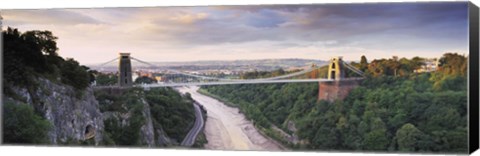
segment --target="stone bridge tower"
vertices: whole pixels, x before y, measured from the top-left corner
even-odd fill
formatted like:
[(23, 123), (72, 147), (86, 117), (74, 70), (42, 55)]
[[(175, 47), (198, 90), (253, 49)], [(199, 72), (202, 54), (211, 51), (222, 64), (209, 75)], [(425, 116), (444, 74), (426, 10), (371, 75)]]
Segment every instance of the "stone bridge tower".
[(330, 60), (328, 71), (328, 79), (332, 80), (340, 80), (344, 78), (345, 78), (345, 73), (342, 61), (342, 57), (335, 57)]
[[(345, 73), (347, 68), (344, 67), (342, 57), (335, 57), (330, 60), (328, 71), (328, 77), (326, 77), (330, 80), (334, 80), (335, 81), (327, 82), (319, 82), (319, 89), (318, 100), (324, 100), (332, 102), (333, 101), (339, 99), (337, 100), (342, 100), (348, 96), (349, 92), (353, 89), (359, 85), (358, 81), (354, 80), (346, 80), (345, 77)], [(346, 81), (341, 81), (344, 80)]]
[(131, 87), (133, 83), (132, 78), (132, 71), (131, 64), (130, 53), (120, 53), (119, 70), (119, 86), (122, 87)]

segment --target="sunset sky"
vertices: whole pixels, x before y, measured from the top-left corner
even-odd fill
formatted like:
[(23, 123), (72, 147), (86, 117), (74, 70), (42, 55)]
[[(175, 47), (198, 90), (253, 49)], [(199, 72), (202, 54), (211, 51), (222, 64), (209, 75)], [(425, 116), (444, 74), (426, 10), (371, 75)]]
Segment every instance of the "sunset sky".
[(468, 55), (468, 15), (466, 2), (443, 3), (387, 3), (353, 4), (296, 5), (254, 6), (172, 7), (120, 8), (66, 9), (32, 10), (1, 10), (4, 30), (7, 26), (18, 28), (22, 31), (33, 30), (50, 30), (58, 39), (59, 54), (64, 57), (74, 58), (83, 64), (95, 64), (105, 62), (118, 56), (118, 52), (131, 52), (132, 56), (147, 61), (235, 60), (241, 59), (290, 58), (300, 58), (328, 60), (331, 56), (342, 56), (347, 60), (358, 60), (362, 54), (370, 58), (389, 58), (394, 55), (409, 58), (414, 56), (439, 57), (446, 52), (456, 52)]

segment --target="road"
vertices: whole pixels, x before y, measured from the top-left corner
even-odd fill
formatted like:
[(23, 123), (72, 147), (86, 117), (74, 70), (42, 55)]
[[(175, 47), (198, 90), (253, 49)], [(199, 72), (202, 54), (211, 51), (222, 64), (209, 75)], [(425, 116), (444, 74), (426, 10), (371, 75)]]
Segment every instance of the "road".
[(194, 100), (198, 102), (207, 112), (207, 120), (206, 120), (204, 132), (208, 142), (205, 146), (206, 149), (235, 150), (261, 150), (276, 151), (281, 150), (284, 148), (275, 141), (260, 134), (251, 121), (247, 120), (245, 116), (236, 108), (230, 107), (217, 100), (199, 93), (197, 91), (199, 87), (195, 86), (188, 87), (180, 87), (176, 89), (183, 93), (189, 92)]
[(201, 111), (200, 107), (196, 104), (194, 104), (195, 114), (195, 121), (194, 125), (182, 142), (181, 145), (183, 146), (187, 146), (189, 147), (193, 145), (195, 141), (197, 136), (202, 129), (204, 125), (204, 120)]

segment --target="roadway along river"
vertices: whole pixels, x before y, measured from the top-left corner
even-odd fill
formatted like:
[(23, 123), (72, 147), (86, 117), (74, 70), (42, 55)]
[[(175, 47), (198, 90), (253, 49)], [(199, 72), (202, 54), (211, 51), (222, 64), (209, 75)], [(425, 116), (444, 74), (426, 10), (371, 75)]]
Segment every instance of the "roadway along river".
[(204, 120), (201, 111), (200, 107), (196, 104), (194, 104), (195, 118), (195, 122), (193, 127), (184, 139), (181, 144), (183, 146), (189, 146), (189, 147), (193, 145), (197, 136), (201, 130), (201, 129), (204, 125)]
[(207, 113), (207, 117), (205, 127), (205, 134), (208, 142), (205, 146), (206, 149), (235, 150), (282, 150), (283, 148), (277, 143), (269, 138), (267, 138), (260, 134), (254, 127), (251, 121), (247, 120), (245, 116), (241, 113), (240, 113), (238, 108), (229, 107), (215, 99), (201, 94), (197, 92), (199, 87), (195, 86), (183, 87), (176, 88), (182, 93), (189, 92), (196, 101), (206, 109)]

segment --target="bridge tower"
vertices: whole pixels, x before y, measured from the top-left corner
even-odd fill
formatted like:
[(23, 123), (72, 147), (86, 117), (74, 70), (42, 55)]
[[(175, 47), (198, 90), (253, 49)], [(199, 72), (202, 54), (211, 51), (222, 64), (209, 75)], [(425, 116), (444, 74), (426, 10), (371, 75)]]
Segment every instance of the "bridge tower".
[[(336, 81), (324, 82), (319, 82), (319, 87), (318, 100), (334, 101), (335, 100), (342, 100), (348, 96), (349, 92), (353, 89), (358, 86), (359, 82), (358, 81), (346, 80), (345, 77), (345, 71), (346, 69), (344, 64), (343, 63), (342, 57), (338, 56), (340, 57), (335, 57), (330, 60), (330, 62), (328, 70), (328, 79), (330, 80), (334, 80)], [(345, 80), (346, 81), (341, 81), (341, 80)]]
[(328, 71), (328, 79), (331, 80), (337, 80), (337, 81), (342, 79), (346, 77), (345, 76), (344, 66), (342, 62), (343, 61), (341, 56), (337, 56), (339, 57), (335, 57), (330, 60)]
[(133, 82), (132, 81), (132, 71), (131, 64), (130, 53), (118, 53), (120, 54), (119, 69), (119, 86), (124, 87), (131, 87)]

